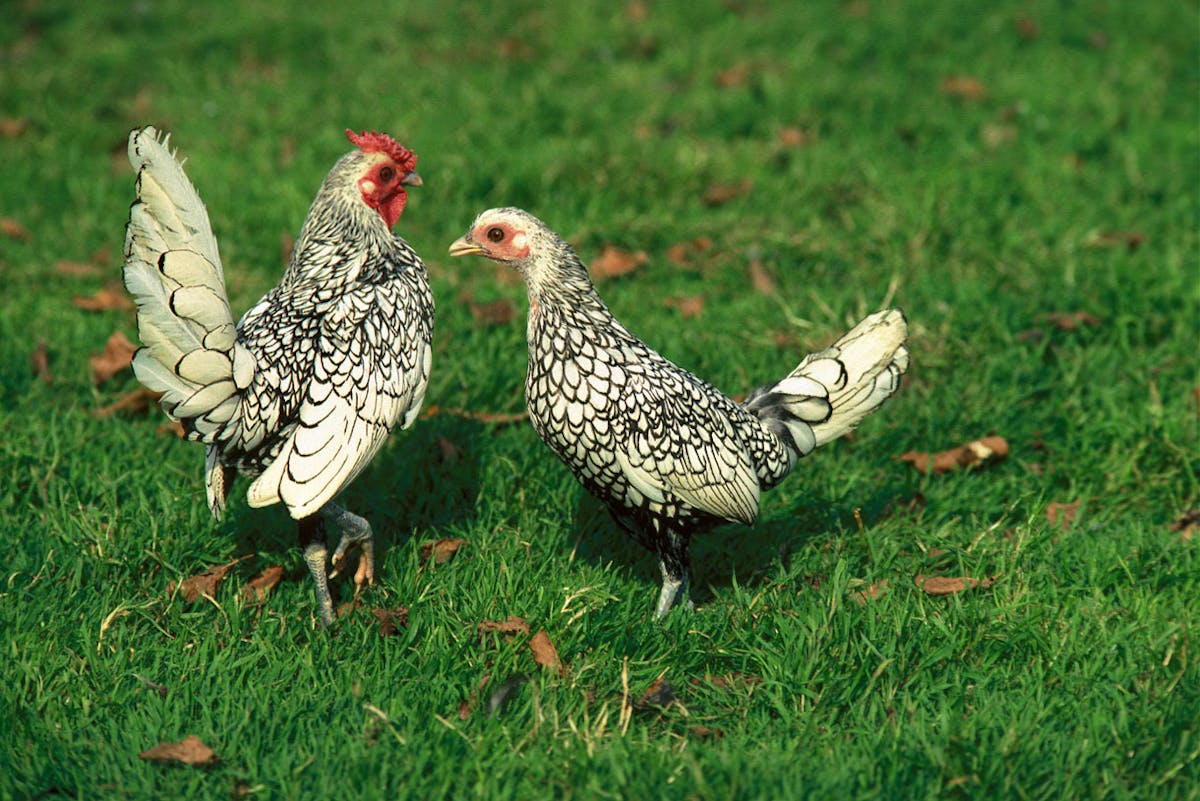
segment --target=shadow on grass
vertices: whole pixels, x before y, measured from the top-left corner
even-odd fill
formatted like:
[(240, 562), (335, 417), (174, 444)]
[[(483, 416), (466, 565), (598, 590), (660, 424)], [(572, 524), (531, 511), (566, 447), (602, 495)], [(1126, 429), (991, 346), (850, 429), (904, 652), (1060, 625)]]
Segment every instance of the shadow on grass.
[[(855, 536), (857, 524), (853, 508), (818, 497), (811, 497), (807, 502), (790, 510), (777, 512), (759, 520), (754, 526), (724, 525), (695, 536), (691, 544), (691, 597), (698, 604), (710, 602), (725, 588), (735, 581), (744, 588), (768, 584), (780, 569), (787, 572), (792, 553), (808, 545), (840, 536)], [(647, 604), (657, 597), (661, 577), (656, 556), (638, 543), (608, 512), (604, 505), (587, 493), (582, 493), (574, 515), (568, 541), (579, 557), (599, 566), (611, 563), (631, 570), (637, 579), (647, 584)], [(889, 516), (903, 495), (902, 487), (877, 490), (858, 507), (863, 525), (869, 526)]]
[[(473, 421), (448, 417), (422, 419), (412, 430), (394, 433), (389, 443), (335, 502), (370, 522), (374, 533), (377, 564), (390, 549), (407, 545), (408, 539), (439, 536), (438, 530), (467, 523), (473, 516), (480, 483), (481, 449), (472, 446), (486, 436), (485, 425)], [(242, 553), (258, 550), (282, 554), (298, 548), (297, 526), (281, 505), (262, 510), (241, 509), (235, 522), (238, 551)], [(339, 535), (333, 530), (327, 532), (329, 548), (335, 548)], [(290, 572), (299, 577), (308, 575), (302, 564)], [(244, 492), (246, 479), (242, 477), (233, 492)]]

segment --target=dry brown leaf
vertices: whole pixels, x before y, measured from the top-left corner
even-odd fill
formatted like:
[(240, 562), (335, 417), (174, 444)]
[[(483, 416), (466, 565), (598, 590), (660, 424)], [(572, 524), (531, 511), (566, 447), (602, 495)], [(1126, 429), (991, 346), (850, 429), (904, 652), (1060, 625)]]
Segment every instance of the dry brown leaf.
[(95, 277), (100, 275), (104, 272), (101, 267), (95, 264), (84, 262), (77, 262), (66, 260), (60, 260), (55, 263), (54, 268), (56, 272), (62, 275), (73, 277)]
[(682, 317), (686, 319), (698, 317), (702, 314), (704, 305), (704, 298), (701, 294), (692, 296), (680, 297), (669, 297), (664, 299), (664, 304), (668, 307), (677, 309)]
[(232, 568), (240, 562), (248, 558), (248, 556), (243, 556), (228, 563), (216, 566), (183, 580), (177, 585), (173, 580), (168, 586), (168, 593), (174, 593), (177, 586), (186, 601), (192, 602), (203, 596), (214, 596), (218, 586)]
[(0, 233), (11, 239), (23, 241), (30, 239), (29, 231), (18, 221), (12, 218), (0, 218)]
[(1101, 324), (1101, 319), (1087, 311), (1077, 311), (1073, 312), (1051, 312), (1044, 315), (1044, 319), (1059, 330), (1066, 331), (1071, 331), (1084, 326), (1093, 326)]
[(162, 393), (156, 392), (143, 387), (138, 387), (137, 389), (123, 396), (116, 401), (104, 407), (92, 411), (93, 416), (100, 418), (109, 417), (120, 412), (136, 414), (145, 412), (160, 398)]
[(665, 681), (663, 677), (659, 677), (646, 689), (634, 705), (634, 709), (638, 711), (646, 711), (652, 709), (664, 709), (679, 702), (674, 693), (672, 685)]
[(527, 60), (534, 55), (534, 51), (525, 38), (521, 37), (510, 36), (501, 38), (498, 42), (497, 50), (500, 56), (506, 59), (521, 60)]
[(675, 266), (683, 267), (692, 263), (692, 256), (711, 249), (713, 245), (711, 238), (702, 235), (687, 242), (677, 243), (669, 247), (666, 253), (667, 260)]
[(1131, 252), (1136, 251), (1146, 240), (1146, 235), (1140, 231), (1126, 230), (1111, 230), (1090, 233), (1084, 240), (1083, 245), (1094, 248), (1108, 248), (1125, 247)]
[(707, 188), (702, 197), (702, 201), (706, 206), (715, 207), (725, 204), (738, 197), (748, 194), (753, 188), (753, 181), (747, 177), (736, 183), (714, 183)]
[(17, 138), (23, 134), (28, 128), (29, 122), (27, 118), (20, 118), (6, 117), (0, 119), (0, 136), (10, 139)]
[(723, 731), (718, 728), (711, 728), (699, 725), (688, 728), (691, 735), (700, 739), (720, 739), (725, 736)]
[(451, 559), (467, 541), (461, 538), (444, 538), (423, 543), (420, 547), (420, 559), (423, 564), (432, 559), (435, 565), (443, 564)]
[(643, 251), (631, 252), (606, 243), (599, 255), (591, 261), (590, 270), (593, 280), (598, 282), (628, 274), (648, 263), (648, 255)]
[(294, 160), (297, 151), (295, 139), (292, 135), (283, 135), (279, 141), (279, 150), (277, 158), (278, 165), (282, 168), (286, 168), (290, 166)]
[(246, 585), (241, 588), (241, 595), (246, 601), (263, 600), (279, 584), (283, 574), (283, 566), (273, 565), (267, 567), (257, 576), (251, 579)]
[(481, 303), (469, 302), (468, 307), (474, 320), (486, 326), (506, 325), (512, 321), (516, 313), (515, 304), (508, 298), (501, 298), (490, 302)]
[(186, 439), (186, 433), (181, 423), (176, 420), (171, 420), (158, 426), (155, 431), (156, 435), (161, 436), (172, 436), (181, 439)]
[(797, 148), (806, 146), (815, 141), (816, 137), (811, 133), (803, 129), (793, 126), (780, 129), (777, 135), (777, 142), (782, 146), (788, 148)]
[(565, 674), (565, 668), (561, 663), (556, 649), (545, 630), (540, 630), (530, 639), (529, 646), (537, 663), (544, 667), (558, 670), (561, 674)]
[(130, 311), (136, 308), (134, 303), (124, 291), (119, 283), (112, 283), (99, 290), (90, 297), (76, 296), (72, 299), (73, 306), (86, 311), (104, 311), (109, 310)]
[(137, 349), (122, 332), (116, 331), (109, 338), (102, 353), (90, 355), (89, 360), (92, 370), (94, 383), (98, 385), (120, 372), (130, 367), (133, 355)]
[(1193, 509), (1181, 515), (1172, 522), (1170, 526), (1170, 530), (1179, 533), (1181, 538), (1184, 543), (1190, 542), (1197, 530), (1200, 529), (1200, 509)]
[(48, 348), (44, 341), (39, 341), (35, 347), (31, 354), (31, 374), (39, 379), (48, 385), (53, 384), (54, 380), (49, 368)]
[(432, 417), (445, 414), (470, 419), (489, 424), (504, 425), (521, 422), (527, 419), (527, 412), (503, 413), (470, 410), (448, 407), (441, 407), (437, 405), (428, 405), (422, 415), (424, 417)]
[(771, 295), (776, 294), (777, 288), (775, 281), (762, 263), (760, 259), (756, 258), (751, 258), (749, 264), (749, 272), (753, 289), (760, 294)]
[(401, 606), (395, 609), (373, 608), (370, 613), (378, 621), (380, 636), (384, 637), (397, 636), (401, 628), (407, 628), (408, 622), (408, 607)]
[(945, 94), (964, 98), (970, 100), (979, 100), (987, 96), (986, 87), (977, 79), (970, 76), (948, 76), (940, 81), (940, 89)]
[(888, 588), (888, 582), (885, 580), (881, 580), (853, 593), (853, 597), (856, 602), (863, 605), (869, 601), (875, 600), (885, 594)]
[(646, 3), (641, 0), (633, 0), (625, 5), (625, 10), (626, 16), (629, 21), (636, 23), (644, 21), (648, 15), (648, 9)]
[(492, 632), (508, 635), (525, 634), (529, 634), (531, 630), (530, 626), (524, 618), (510, 615), (505, 621), (483, 621), (478, 624), (478, 631), (480, 635)]
[(1050, 525), (1065, 530), (1071, 528), (1083, 499), (1079, 499), (1069, 503), (1063, 502), (1049, 502), (1045, 514), (1046, 518)]
[(997, 436), (989, 436), (958, 447), (930, 455), (924, 452), (910, 451), (903, 454), (898, 458), (912, 465), (919, 473), (928, 473), (931, 466), (933, 474), (942, 474), (959, 468), (974, 467), (1000, 461), (1006, 458), (1009, 452), (1009, 445), (1004, 438)]
[(140, 753), (139, 758), (147, 761), (170, 762), (176, 762), (195, 767), (203, 767), (213, 764), (216, 760), (215, 753), (197, 737), (190, 734), (177, 743), (161, 743)]
[(956, 577), (926, 576), (919, 573), (915, 578), (916, 584), (927, 594), (933, 596), (941, 596), (959, 593), (968, 589), (987, 588), (996, 582), (1000, 576), (995, 576), (982, 579), (978, 579), (970, 577)]
[(716, 85), (721, 88), (732, 88), (744, 85), (748, 80), (751, 70), (751, 66), (749, 62), (743, 61), (735, 64), (717, 74), (715, 81)]
[(1014, 25), (1019, 36), (1025, 40), (1032, 40), (1037, 38), (1039, 34), (1039, 27), (1036, 21), (1027, 16), (1023, 15), (1014, 20)]

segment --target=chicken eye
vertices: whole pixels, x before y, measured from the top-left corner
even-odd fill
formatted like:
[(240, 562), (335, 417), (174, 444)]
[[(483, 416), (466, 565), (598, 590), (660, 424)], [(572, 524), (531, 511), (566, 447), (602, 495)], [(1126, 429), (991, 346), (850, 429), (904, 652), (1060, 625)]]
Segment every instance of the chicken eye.
[(502, 228), (496, 226), (490, 228), (486, 233), (487, 239), (493, 243), (497, 243), (501, 241), (505, 238), (505, 234)]
[(383, 183), (390, 183), (395, 176), (395, 170), (389, 166), (383, 166), (378, 173), (379, 180)]

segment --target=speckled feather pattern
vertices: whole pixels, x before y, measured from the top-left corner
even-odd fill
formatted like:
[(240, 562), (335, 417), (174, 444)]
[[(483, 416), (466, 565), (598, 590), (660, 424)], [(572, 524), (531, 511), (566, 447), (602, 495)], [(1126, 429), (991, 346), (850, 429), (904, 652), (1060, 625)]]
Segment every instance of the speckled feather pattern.
[(660, 557), (665, 582), (657, 614), (669, 607), (686, 575), (690, 537), (725, 521), (752, 524), (757, 517), (760, 492), (777, 485), (810, 450), (850, 429), (895, 392), (908, 363), (903, 315), (895, 310), (873, 314), (827, 350), (808, 357), (784, 380), (758, 390), (741, 405), (708, 383), (664, 358), (628, 331), (602, 302), (574, 250), (542, 222), (520, 209), (506, 208), (484, 211), (450, 252), (486, 256), (519, 269), (526, 283), (531, 307), (527, 329), (529, 364), (525, 389), (530, 418), (541, 439), (632, 534)]

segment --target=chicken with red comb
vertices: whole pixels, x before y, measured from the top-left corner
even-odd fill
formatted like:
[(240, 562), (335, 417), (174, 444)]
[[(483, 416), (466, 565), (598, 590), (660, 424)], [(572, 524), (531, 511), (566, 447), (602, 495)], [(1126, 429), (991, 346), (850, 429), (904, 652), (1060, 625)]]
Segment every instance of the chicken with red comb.
[(360, 551), (355, 587), (374, 580), (373, 533), (368, 521), (334, 503), (337, 495), (368, 465), (394, 427), (407, 428), (417, 418), (429, 378), (434, 307), (424, 264), (408, 244), (390, 230), (405, 209), (408, 187), (420, 186), (415, 154), (384, 134), (346, 131), (356, 148), (339, 159), (326, 176), (310, 208), (281, 281), (235, 323), (227, 297), (222, 265), (206, 209), (163, 135), (148, 127), (131, 132), (127, 154), (138, 176), (125, 241), (124, 284), (135, 299), (141, 347), (132, 361), (135, 374), (145, 386), (160, 393), (162, 410), (181, 423), (188, 439), (204, 444), (207, 502), (214, 516), (220, 518), (233, 477), (237, 472), (253, 478), (246, 495), (251, 507), (282, 503), (298, 523), (300, 543), (314, 582), (320, 623), (329, 626), (334, 615), (327, 574), (326, 526), (333, 526), (341, 536), (332, 559), (335, 575), (355, 545)]

